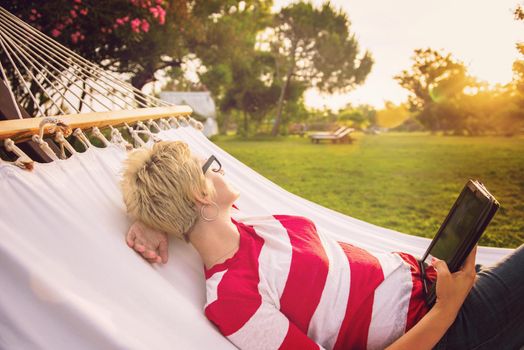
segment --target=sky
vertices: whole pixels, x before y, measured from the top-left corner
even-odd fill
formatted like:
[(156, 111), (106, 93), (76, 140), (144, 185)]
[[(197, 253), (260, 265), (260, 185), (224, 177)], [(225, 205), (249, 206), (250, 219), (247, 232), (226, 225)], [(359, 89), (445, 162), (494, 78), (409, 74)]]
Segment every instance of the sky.
[[(370, 104), (378, 108), (382, 107), (385, 101), (400, 103), (407, 99), (407, 91), (400, 87), (392, 77), (411, 66), (411, 57), (416, 48), (443, 49), (466, 64), (471, 75), (493, 84), (510, 82), (512, 75), (512, 62), (519, 57), (515, 44), (520, 41), (524, 41), (524, 22), (515, 21), (513, 12), (519, 0), (417, 0), (331, 0), (334, 6), (347, 12), (351, 23), (351, 30), (356, 36), (362, 50), (369, 50), (373, 55), (375, 63), (365, 83), (350, 93), (339, 95), (324, 95), (312, 90), (306, 91), (305, 100), (307, 107), (339, 109), (347, 105)], [(275, 11), (293, 1), (275, 0)], [(324, 1), (314, 0), (313, 3), (320, 4)]]

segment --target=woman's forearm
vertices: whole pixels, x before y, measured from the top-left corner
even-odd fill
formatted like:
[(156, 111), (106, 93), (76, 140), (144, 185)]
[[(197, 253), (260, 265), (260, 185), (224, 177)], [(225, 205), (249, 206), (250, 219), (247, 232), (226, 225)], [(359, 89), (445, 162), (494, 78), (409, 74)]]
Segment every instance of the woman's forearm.
[(429, 350), (433, 348), (443, 336), (456, 318), (457, 313), (451, 310), (440, 308), (435, 305), (417, 324), (387, 348), (387, 350), (406, 349), (427, 349)]

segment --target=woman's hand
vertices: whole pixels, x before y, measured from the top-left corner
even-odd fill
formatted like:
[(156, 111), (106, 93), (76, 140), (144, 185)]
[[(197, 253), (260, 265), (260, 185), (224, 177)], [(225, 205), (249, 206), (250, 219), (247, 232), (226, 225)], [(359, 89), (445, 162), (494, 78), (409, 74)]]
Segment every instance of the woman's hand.
[(465, 261), (461, 269), (454, 273), (450, 273), (445, 261), (438, 259), (433, 260), (431, 263), (437, 271), (436, 297), (436, 304), (424, 316), (417, 324), (393, 343), (385, 350), (422, 349), (432, 349), (444, 335), (456, 318), (458, 312), (474, 283), (476, 275), (475, 266), (475, 259), (477, 246), (475, 246)]
[(476, 279), (475, 261), (477, 246), (476, 244), (463, 264), (462, 268), (454, 273), (451, 274), (445, 261), (435, 258), (431, 263), (437, 272), (436, 291), (436, 302), (434, 306), (438, 308), (454, 314), (455, 316), (464, 302), (472, 287)]
[(129, 247), (133, 248), (137, 252), (142, 255), (142, 257), (151, 263), (166, 263), (168, 260), (168, 252), (167, 245), (168, 241), (167, 234), (164, 232), (158, 231), (150, 228), (136, 220), (130, 228), (126, 236), (126, 241)]

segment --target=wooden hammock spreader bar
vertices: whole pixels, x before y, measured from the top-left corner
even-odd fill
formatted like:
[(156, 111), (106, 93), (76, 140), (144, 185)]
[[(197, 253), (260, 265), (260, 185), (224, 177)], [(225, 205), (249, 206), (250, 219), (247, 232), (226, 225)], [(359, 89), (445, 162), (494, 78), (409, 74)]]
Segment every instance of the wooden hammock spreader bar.
[[(117, 125), (125, 123), (131, 124), (140, 121), (146, 121), (150, 119), (155, 119), (171, 117), (181, 117), (190, 116), (192, 110), (189, 106), (183, 105), (178, 106), (157, 107), (128, 110), (122, 110), (107, 112), (92, 112), (79, 114), (59, 115), (53, 117), (58, 119), (73, 129), (77, 128), (86, 129), (96, 127), (100, 128), (111, 125)], [(0, 121), (0, 140), (10, 138), (17, 142), (23, 141), (31, 138), (31, 136), (39, 133), (39, 125), (43, 118), (41, 117), (33, 118), (19, 119)]]

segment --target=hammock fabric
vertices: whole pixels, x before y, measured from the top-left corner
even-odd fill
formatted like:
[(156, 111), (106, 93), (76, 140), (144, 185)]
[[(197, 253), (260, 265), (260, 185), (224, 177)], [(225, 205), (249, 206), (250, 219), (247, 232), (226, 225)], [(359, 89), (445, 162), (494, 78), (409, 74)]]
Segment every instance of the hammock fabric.
[[(124, 237), (131, 222), (127, 219), (118, 184), (122, 160), (127, 156), (120, 146), (112, 145), (106, 148), (91, 148), (68, 159), (45, 164), (37, 164), (31, 173), (0, 161), (0, 278), (2, 289), (0, 296), (0, 349), (232, 349), (236, 348), (204, 317), (205, 283), (202, 264), (196, 250), (181, 241), (171, 238), (169, 263), (162, 266), (152, 266), (126, 246)], [(312, 219), (318, 228), (336, 239), (354, 244), (371, 251), (403, 251), (420, 256), (431, 240), (407, 235), (354, 219), (313, 203), (288, 192), (258, 174), (209, 141), (202, 133), (190, 126), (159, 132), (158, 137), (168, 140), (182, 140), (188, 143), (193, 151), (203, 156), (214, 154), (219, 158), (226, 172), (226, 178), (242, 192), (236, 204), (243, 213), (302, 215)], [(479, 247), (476, 262), (490, 264), (510, 253), (511, 249)]]

